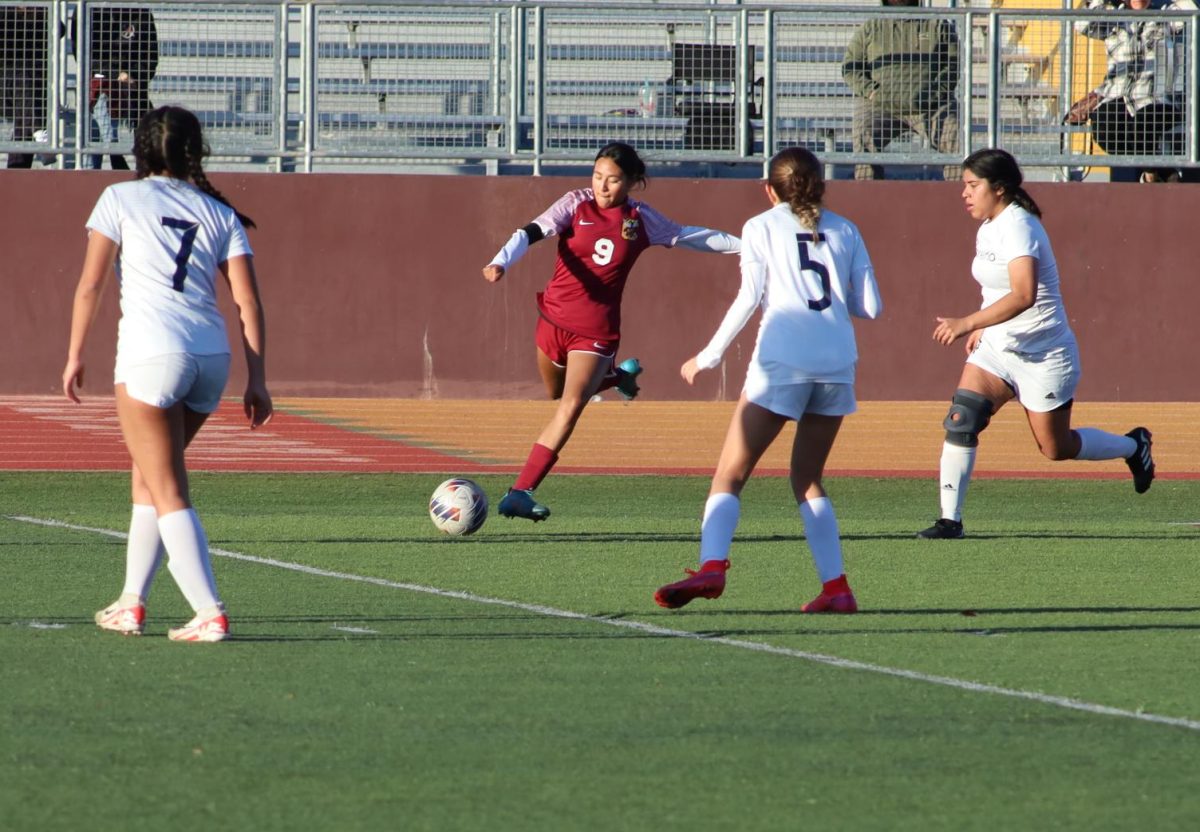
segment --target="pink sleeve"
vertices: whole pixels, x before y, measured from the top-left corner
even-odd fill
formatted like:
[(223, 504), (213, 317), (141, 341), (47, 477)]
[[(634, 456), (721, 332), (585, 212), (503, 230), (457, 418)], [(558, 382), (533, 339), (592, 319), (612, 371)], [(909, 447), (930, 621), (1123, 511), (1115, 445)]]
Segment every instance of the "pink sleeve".
[(669, 219), (645, 203), (638, 203), (640, 217), (647, 232), (650, 245), (661, 245), (672, 248), (682, 233), (682, 227), (674, 221)]
[(575, 209), (578, 205), (591, 199), (593, 195), (591, 189), (581, 189), (571, 191), (558, 199), (545, 211), (532, 221), (540, 226), (545, 237), (550, 237), (560, 233), (570, 227)]

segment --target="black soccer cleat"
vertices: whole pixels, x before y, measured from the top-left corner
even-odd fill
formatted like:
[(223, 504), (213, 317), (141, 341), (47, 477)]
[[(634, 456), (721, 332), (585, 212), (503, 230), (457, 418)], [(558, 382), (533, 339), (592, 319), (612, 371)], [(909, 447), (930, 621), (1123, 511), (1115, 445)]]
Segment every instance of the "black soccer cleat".
[(1155, 466), (1152, 455), (1152, 434), (1146, 427), (1138, 427), (1125, 434), (1137, 442), (1137, 448), (1133, 454), (1125, 460), (1133, 477), (1135, 492), (1139, 494), (1144, 493), (1149, 489), (1155, 476)]
[(619, 393), (628, 401), (632, 401), (641, 392), (636, 380), (644, 369), (637, 358), (630, 358), (622, 362), (616, 369), (619, 378), (615, 386)]
[(962, 522), (941, 518), (936, 521), (934, 525), (917, 533), (915, 537), (923, 539), (961, 539), (965, 536)]
[(532, 490), (522, 490), (510, 488), (498, 504), (498, 514), (510, 518), (517, 517), (531, 520), (537, 522), (547, 519), (550, 515), (550, 509), (536, 501), (533, 496)]

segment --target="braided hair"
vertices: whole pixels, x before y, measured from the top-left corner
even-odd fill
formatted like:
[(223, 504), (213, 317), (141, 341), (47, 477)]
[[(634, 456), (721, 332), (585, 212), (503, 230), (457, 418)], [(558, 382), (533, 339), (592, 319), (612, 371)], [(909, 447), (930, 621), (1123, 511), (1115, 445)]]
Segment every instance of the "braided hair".
[(964, 160), (963, 167), (988, 182), (992, 190), (1000, 193), (1005, 202), (1014, 202), (1031, 214), (1040, 218), (1043, 214), (1033, 198), (1022, 188), (1023, 175), (1017, 162), (1013, 156), (1004, 150), (996, 148), (988, 148), (974, 152)]
[(821, 164), (814, 154), (803, 148), (791, 147), (782, 150), (773, 156), (769, 164), (768, 182), (780, 200), (788, 204), (802, 227), (816, 233), (820, 217), (825, 186)]
[[(201, 124), (193, 112), (179, 106), (162, 106), (148, 112), (140, 119), (135, 135), (134, 150), (137, 180), (164, 173), (181, 180), (192, 182), (198, 189), (226, 206), (233, 207), (227, 198), (210, 183), (203, 169), (202, 162), (210, 151), (203, 138)], [(257, 227), (252, 219), (234, 209), (242, 225), (248, 228)]]

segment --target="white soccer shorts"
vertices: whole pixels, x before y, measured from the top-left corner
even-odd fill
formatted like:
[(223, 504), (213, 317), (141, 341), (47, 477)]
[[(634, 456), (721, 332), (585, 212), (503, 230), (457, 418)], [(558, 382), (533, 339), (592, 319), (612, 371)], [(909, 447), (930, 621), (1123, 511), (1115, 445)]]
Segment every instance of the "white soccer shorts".
[(1073, 399), (1080, 377), (1080, 363), (1078, 347), (1076, 343), (1042, 352), (1020, 353), (995, 349), (984, 338), (966, 361), (1001, 379), (1013, 389), (1020, 404), (1027, 410), (1033, 412), (1047, 412), (1055, 410)]
[(844, 416), (854, 413), (857, 408), (854, 385), (850, 383), (806, 382), (769, 384), (762, 377), (749, 373), (744, 389), (748, 401), (774, 413), (796, 421), (807, 413), (828, 416)]
[(124, 363), (118, 358), (114, 380), (115, 384), (125, 384), (127, 393), (130, 397), (155, 407), (166, 409), (181, 401), (186, 407), (194, 412), (208, 414), (216, 410), (228, 380), (231, 358), (230, 354), (194, 355), (183, 353), (171, 353), (131, 363)]

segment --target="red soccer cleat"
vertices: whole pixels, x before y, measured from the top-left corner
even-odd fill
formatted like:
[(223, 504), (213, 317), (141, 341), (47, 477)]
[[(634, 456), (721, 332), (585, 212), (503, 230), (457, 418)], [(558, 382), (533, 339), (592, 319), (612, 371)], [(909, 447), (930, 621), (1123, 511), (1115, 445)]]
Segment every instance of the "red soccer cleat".
[(144, 604), (135, 604), (123, 607), (119, 599), (95, 614), (95, 620), (98, 627), (102, 629), (116, 632), (126, 635), (141, 635), (144, 630), (146, 611)]
[(698, 597), (713, 599), (720, 597), (725, 587), (725, 574), (731, 563), (727, 560), (710, 560), (704, 562), (698, 572), (687, 568), (688, 578), (659, 588), (654, 595), (654, 600), (659, 606), (670, 609), (680, 608)]
[(230, 627), (228, 618), (222, 607), (206, 614), (198, 614), (186, 624), (179, 628), (169, 629), (168, 638), (173, 641), (186, 642), (198, 642), (211, 643), (226, 640), (230, 634)]
[(852, 592), (845, 592), (833, 594), (822, 593), (799, 609), (803, 613), (831, 613), (852, 614), (858, 611), (856, 600)]

